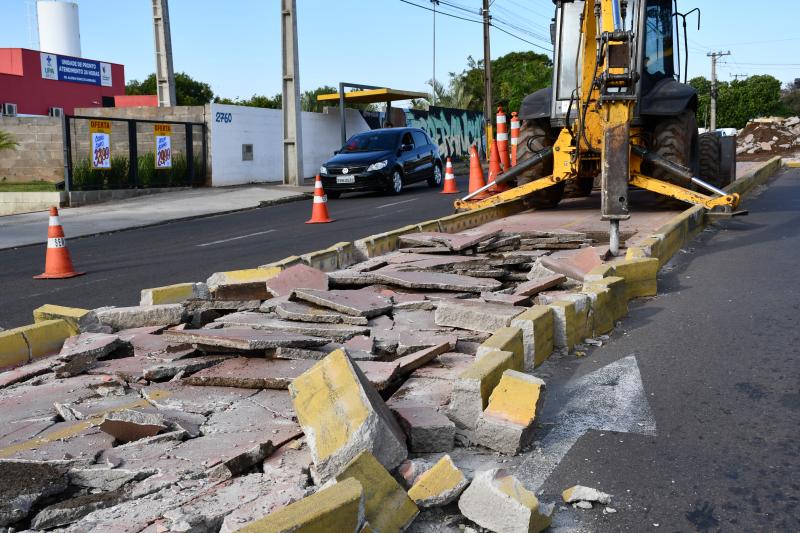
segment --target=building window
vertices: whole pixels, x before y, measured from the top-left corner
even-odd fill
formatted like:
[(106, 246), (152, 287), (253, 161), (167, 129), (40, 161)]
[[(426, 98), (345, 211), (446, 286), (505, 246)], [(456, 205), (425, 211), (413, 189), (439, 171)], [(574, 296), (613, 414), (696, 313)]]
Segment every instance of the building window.
[(253, 159), (253, 145), (251, 144), (243, 144), (242, 147), (242, 161), (252, 161)]

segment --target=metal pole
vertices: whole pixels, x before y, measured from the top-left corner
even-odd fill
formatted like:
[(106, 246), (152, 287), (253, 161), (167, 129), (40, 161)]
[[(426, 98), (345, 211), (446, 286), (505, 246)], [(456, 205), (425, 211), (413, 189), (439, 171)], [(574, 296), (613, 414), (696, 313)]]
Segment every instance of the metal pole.
[(345, 98), (344, 91), (344, 83), (339, 82), (339, 107), (340, 117), (341, 139), (341, 146), (345, 146), (344, 145), (347, 139), (346, 128)]
[(620, 221), (617, 219), (612, 219), (610, 222), (610, 228), (609, 239), (610, 237), (609, 249), (610, 253), (614, 256), (619, 256), (620, 240)]
[(168, 3), (168, 0), (152, 0), (156, 62), (156, 74), (158, 107), (168, 107), (177, 105), (172, 53)]
[(281, 0), (282, 71), (283, 152), (283, 180), (285, 184), (298, 186), (303, 184), (304, 175), (303, 163), (301, 109), (299, 86), (299, 66), (296, 13), (296, 0)]
[(439, 0), (431, 0), (433, 7), (433, 66), (432, 89), (432, 105), (436, 105), (436, 8), (439, 3)]
[(724, 56), (731, 55), (730, 51), (725, 52), (711, 52), (707, 54), (711, 59), (712, 64), (711, 75), (711, 95), (710, 118), (710, 131), (716, 131), (717, 99), (718, 95), (716, 67), (718, 58)]
[(492, 113), (493, 109), (492, 104), (493, 100), (492, 95), (491, 52), (490, 54), (490, 30), (491, 18), (489, 14), (489, 0), (483, 0), (483, 7), (482, 11), (483, 17), (484, 59), (484, 81), (485, 93), (484, 110), (487, 140), (486, 149), (486, 155), (488, 157), (493, 139)]

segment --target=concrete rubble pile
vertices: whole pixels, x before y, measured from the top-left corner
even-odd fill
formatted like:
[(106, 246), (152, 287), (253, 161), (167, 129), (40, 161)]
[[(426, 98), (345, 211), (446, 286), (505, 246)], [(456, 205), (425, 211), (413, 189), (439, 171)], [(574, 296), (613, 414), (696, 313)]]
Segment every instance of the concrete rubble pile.
[(773, 156), (778, 155), (790, 155), (800, 152), (800, 117), (781, 118), (777, 117), (755, 119), (749, 122), (744, 129), (739, 132), (737, 143), (737, 154), (744, 156), (758, 154)]
[(206, 284), (186, 284), (177, 303), (161, 303), (154, 290), (143, 291), (141, 306), (102, 308), (91, 312), (91, 327), (75, 323), (76, 335), (68, 339), (59, 353), (0, 375), (0, 531), (40, 530), (74, 532), (107, 531), (291, 531), (311, 522), (322, 531), (398, 531), (443, 506), (488, 530), (537, 532), (549, 526), (551, 510), (508, 471), (477, 467), (470, 457), (502, 454), (510, 458), (534, 446), (536, 420), (544, 402), (546, 383), (531, 374), (551, 353), (575, 351), (586, 338), (609, 331), (625, 310), (591, 320), (593, 302), (619, 290), (614, 278), (594, 277), (607, 252), (584, 233), (561, 231), (502, 231), (485, 227), (454, 234), (431, 232), (402, 235), (399, 250), (328, 273), (300, 264), (276, 271), (268, 269), (215, 274)]

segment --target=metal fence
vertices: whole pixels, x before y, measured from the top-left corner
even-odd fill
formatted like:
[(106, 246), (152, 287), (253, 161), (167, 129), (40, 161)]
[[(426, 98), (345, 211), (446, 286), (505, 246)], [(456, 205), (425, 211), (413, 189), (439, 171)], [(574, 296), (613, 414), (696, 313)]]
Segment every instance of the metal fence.
[(84, 116), (66, 116), (64, 137), (67, 172), (66, 190), (74, 191), (201, 186), (205, 183), (207, 174), (207, 152), (206, 127), (205, 123), (112, 118)]

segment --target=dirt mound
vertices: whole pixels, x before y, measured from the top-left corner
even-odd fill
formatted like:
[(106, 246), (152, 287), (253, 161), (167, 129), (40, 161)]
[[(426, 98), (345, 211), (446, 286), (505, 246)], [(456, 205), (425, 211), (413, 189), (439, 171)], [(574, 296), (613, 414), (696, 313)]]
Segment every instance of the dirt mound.
[(760, 157), (778, 155), (790, 155), (800, 152), (800, 118), (792, 117), (787, 119), (772, 117), (755, 119), (749, 122), (743, 130), (739, 133), (737, 153), (742, 161), (754, 156)]

